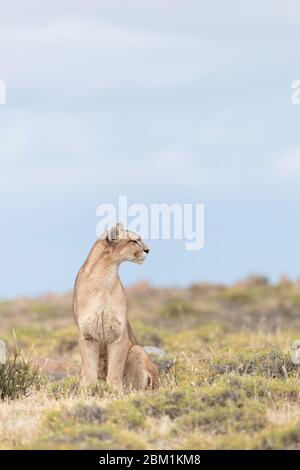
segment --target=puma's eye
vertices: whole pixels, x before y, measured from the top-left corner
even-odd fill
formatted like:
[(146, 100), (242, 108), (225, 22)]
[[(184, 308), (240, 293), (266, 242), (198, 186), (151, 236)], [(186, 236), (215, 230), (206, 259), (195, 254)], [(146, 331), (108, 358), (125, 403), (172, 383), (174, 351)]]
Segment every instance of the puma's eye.
[(133, 243), (138, 244), (140, 243), (136, 240), (132, 240)]

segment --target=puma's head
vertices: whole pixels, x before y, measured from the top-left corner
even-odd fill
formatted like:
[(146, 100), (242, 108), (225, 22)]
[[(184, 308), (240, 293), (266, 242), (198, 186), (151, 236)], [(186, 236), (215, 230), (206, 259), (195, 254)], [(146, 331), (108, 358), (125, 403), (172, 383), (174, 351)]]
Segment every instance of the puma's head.
[(128, 261), (134, 262), (140, 264), (144, 262), (150, 250), (148, 246), (144, 243), (139, 235), (135, 233), (130, 231), (124, 230), (123, 225), (119, 223), (113, 227), (101, 237), (105, 240), (105, 242), (109, 247), (111, 254), (115, 261), (119, 262)]

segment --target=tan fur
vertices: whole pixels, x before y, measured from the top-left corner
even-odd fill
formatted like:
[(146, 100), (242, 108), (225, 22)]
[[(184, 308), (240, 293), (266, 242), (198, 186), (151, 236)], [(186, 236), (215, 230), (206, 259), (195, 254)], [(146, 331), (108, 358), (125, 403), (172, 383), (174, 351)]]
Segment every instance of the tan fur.
[(100, 378), (106, 378), (108, 384), (116, 390), (129, 389), (142, 390), (149, 387), (158, 388), (159, 378), (158, 370), (144, 350), (136, 344), (136, 339), (127, 319), (126, 298), (124, 290), (118, 274), (118, 269), (121, 262), (126, 261), (132, 261), (140, 264), (144, 261), (149, 250), (137, 234), (124, 230), (120, 223), (102, 236), (93, 246), (85, 262), (78, 273), (75, 284), (73, 300), (73, 310), (74, 318), (79, 330), (79, 341), (83, 372), (83, 378), (86, 383), (93, 384)]

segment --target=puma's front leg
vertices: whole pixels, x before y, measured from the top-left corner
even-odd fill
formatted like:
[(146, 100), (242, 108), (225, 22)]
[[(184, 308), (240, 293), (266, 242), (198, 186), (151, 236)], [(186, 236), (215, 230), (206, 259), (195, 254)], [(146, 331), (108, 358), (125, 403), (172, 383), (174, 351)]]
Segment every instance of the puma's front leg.
[(98, 372), (99, 360), (100, 346), (99, 342), (91, 338), (85, 338), (80, 336), (79, 340), (81, 357), (82, 358), (83, 372), (83, 379), (86, 384), (96, 384), (98, 379)]
[(107, 382), (114, 390), (118, 391), (122, 391), (122, 383), (124, 367), (128, 352), (129, 344), (128, 338), (127, 336), (116, 342), (112, 343), (108, 345), (108, 363), (107, 378)]

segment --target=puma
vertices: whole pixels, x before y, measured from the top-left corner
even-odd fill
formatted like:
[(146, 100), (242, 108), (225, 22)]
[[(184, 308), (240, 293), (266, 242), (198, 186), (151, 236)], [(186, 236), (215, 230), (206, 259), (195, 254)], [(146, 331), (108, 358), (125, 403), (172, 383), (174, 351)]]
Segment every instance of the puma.
[(107, 383), (115, 390), (144, 390), (148, 388), (155, 389), (159, 387), (159, 371), (146, 352), (138, 345), (134, 334), (127, 319), (126, 296), (118, 272), (119, 265), (123, 262), (129, 261), (141, 264), (146, 259), (149, 249), (144, 243), (138, 234), (125, 230), (121, 224), (117, 224), (109, 231), (104, 233), (93, 246), (76, 279), (73, 298), (73, 315), (79, 330), (79, 343), (82, 362), (83, 380), (89, 384), (95, 384), (99, 378), (106, 379)]

